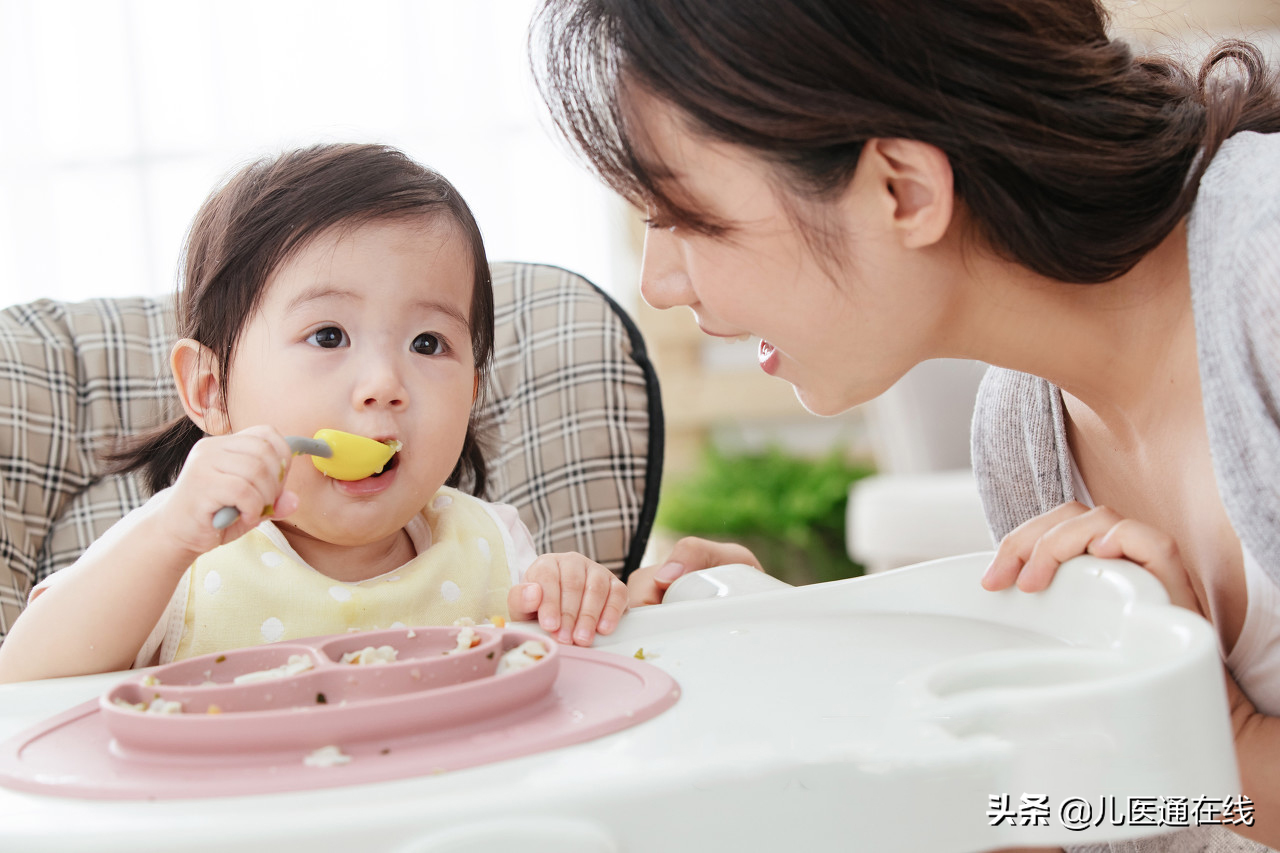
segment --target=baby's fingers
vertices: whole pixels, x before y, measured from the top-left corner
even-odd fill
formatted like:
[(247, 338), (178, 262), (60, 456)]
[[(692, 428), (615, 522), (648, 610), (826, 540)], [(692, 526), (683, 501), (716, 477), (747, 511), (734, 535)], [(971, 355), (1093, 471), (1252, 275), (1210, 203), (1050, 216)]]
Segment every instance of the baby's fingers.
[(537, 620), (540, 627), (551, 635), (562, 628), (561, 610), (561, 588), (559, 567), (554, 555), (545, 555), (535, 560), (526, 572), (524, 578), (527, 583), (536, 584), (540, 590), (540, 603), (536, 606)]
[[(586, 581), (572, 639), (576, 645), (590, 646), (598, 629), (602, 634), (612, 631), (621, 615), (619, 607), (626, 603), (626, 588), (604, 567), (590, 562), (585, 568)], [(613, 609), (609, 609), (612, 601)]]
[(629, 607), (629, 591), (625, 583), (610, 574), (610, 585), (608, 597), (596, 628), (598, 633), (607, 635), (616, 629), (622, 616)]
[(527, 621), (536, 616), (543, 597), (540, 585), (536, 583), (523, 583), (513, 585), (508, 594), (508, 611), (513, 621)]

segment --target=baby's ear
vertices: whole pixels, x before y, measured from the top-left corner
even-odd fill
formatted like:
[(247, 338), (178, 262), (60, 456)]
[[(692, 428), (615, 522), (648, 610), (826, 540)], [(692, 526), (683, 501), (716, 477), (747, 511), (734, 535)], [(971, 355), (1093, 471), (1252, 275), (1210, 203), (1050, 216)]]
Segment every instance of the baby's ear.
[(174, 345), (170, 358), (171, 368), (182, 405), (188, 417), (207, 434), (214, 435), (225, 434), (231, 430), (223, 398), (221, 380), (217, 361), (212, 351), (204, 345), (192, 339), (183, 338)]

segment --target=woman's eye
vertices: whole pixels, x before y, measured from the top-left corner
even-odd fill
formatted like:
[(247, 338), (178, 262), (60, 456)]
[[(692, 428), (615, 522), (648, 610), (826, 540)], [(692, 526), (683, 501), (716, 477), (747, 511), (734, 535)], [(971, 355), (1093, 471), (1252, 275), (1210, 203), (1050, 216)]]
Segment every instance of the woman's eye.
[(307, 340), (317, 346), (324, 348), (337, 348), (346, 345), (346, 336), (341, 328), (330, 326), (318, 330), (309, 335)]
[(429, 333), (422, 333), (415, 338), (412, 344), (412, 349), (417, 353), (427, 355), (433, 355), (441, 353), (444, 349), (444, 342), (436, 335)]

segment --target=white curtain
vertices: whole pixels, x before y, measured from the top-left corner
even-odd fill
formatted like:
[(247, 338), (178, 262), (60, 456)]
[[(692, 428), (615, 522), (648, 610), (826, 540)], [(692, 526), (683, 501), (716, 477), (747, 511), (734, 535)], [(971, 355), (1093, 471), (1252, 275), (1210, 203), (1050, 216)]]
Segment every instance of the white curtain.
[(467, 198), (479, 221), (492, 259), (544, 261), (576, 270), (629, 301), (637, 264), (626, 239), (626, 210), (577, 163), (550, 130), (528, 71), (524, 34), (536, 0), (34, 0), (0, 0), (0, 306), (45, 296), (62, 299), (168, 292), (174, 288), (181, 243), (195, 210), (217, 181), (246, 161), (290, 147), (321, 141), (389, 142), (445, 174)]

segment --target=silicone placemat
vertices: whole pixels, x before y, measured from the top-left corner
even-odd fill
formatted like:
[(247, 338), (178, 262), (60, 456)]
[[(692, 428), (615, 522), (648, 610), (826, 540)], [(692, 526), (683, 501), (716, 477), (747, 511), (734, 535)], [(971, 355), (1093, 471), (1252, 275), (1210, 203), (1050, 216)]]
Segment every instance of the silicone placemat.
[[(52, 796), (111, 799), (163, 799), (240, 795), (330, 787), (442, 773), (582, 742), (646, 721), (672, 705), (681, 692), (673, 678), (653, 665), (618, 655), (559, 645), (529, 632), (477, 626), (469, 648), (456, 628), (423, 628), (361, 633), (238, 650), (178, 662), (130, 679), (94, 700), (55, 716), (0, 745), (0, 785)], [(494, 674), (503, 656), (530, 640), (546, 651), (542, 658), (508, 674)], [(380, 645), (398, 649), (394, 663), (342, 664), (342, 654), (375, 656)], [(152, 702), (181, 704), (182, 713), (145, 713)]]

